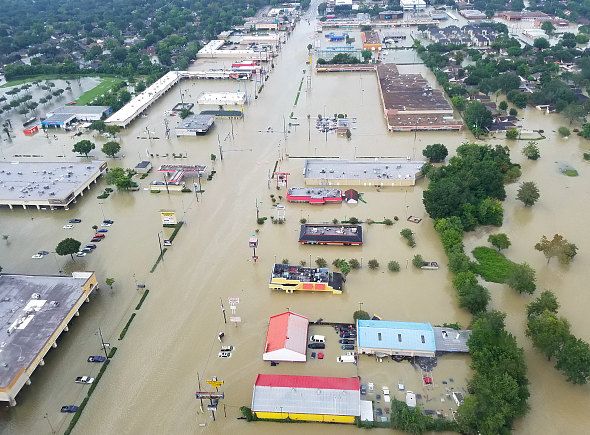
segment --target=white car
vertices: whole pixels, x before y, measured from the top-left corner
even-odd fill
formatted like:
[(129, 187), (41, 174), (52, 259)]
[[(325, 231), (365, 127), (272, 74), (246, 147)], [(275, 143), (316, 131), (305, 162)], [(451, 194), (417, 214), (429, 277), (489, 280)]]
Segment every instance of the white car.
[(74, 225), (72, 224), (67, 224), (62, 227), (64, 229), (73, 229), (74, 227)]
[(389, 395), (390, 393), (389, 387), (387, 386), (383, 386), (382, 389), (384, 395)]
[(231, 356), (231, 352), (227, 351), (222, 351), (218, 353), (218, 357), (221, 358), (230, 358)]
[(35, 259), (40, 259), (44, 257), (44, 255), (37, 253), (35, 254), (30, 258)]
[(111, 227), (112, 225), (113, 224), (107, 223), (102, 222), (100, 226), (103, 227)]
[(81, 251), (80, 251), (76, 253), (76, 256), (79, 257), (83, 257), (87, 255), (87, 252)]
[(87, 384), (92, 384), (94, 380), (94, 378), (93, 377), (85, 376), (78, 376), (80, 377), (76, 377), (75, 381), (76, 383)]

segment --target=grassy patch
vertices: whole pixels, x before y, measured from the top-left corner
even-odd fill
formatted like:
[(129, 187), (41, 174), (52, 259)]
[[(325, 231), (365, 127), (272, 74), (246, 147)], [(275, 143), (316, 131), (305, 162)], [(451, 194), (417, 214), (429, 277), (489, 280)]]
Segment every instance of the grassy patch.
[(182, 220), (175, 225), (175, 229), (170, 237), (169, 241), (173, 241), (177, 235), (180, 229), (184, 223)]
[(150, 271), (150, 273), (153, 273), (157, 267), (157, 266), (162, 259), (164, 255), (167, 250), (167, 248), (163, 248), (162, 252), (158, 257), (156, 261), (152, 267)]
[(474, 272), (480, 275), (485, 280), (489, 282), (504, 283), (508, 277), (513, 268), (516, 264), (508, 259), (501, 253), (489, 247), (477, 247), (472, 252), (478, 263), (474, 264)]
[(0, 88), (5, 88), (9, 87), (16, 86), (26, 83), (31, 83), (35, 81), (56, 80), (74, 80), (80, 78), (92, 77), (115, 78), (108, 75), (99, 75), (92, 73), (86, 73), (84, 74), (49, 74), (32, 76), (11, 80), (4, 84), (0, 86)]
[(149, 293), (149, 289), (146, 289), (143, 294), (140, 300), (135, 309), (135, 310), (139, 310), (144, 302)]
[(111, 77), (103, 77), (98, 85), (82, 94), (76, 101), (76, 105), (88, 105), (96, 98), (106, 93), (115, 86), (121, 83), (123, 80), (119, 78)]
[(577, 170), (573, 169), (566, 169), (562, 171), (563, 174), (570, 177), (574, 177), (578, 176), (578, 174)]
[(136, 315), (136, 313), (132, 313), (128, 321), (125, 326), (121, 332), (118, 340), (122, 340), (125, 336), (127, 331), (131, 324), (133, 320)]

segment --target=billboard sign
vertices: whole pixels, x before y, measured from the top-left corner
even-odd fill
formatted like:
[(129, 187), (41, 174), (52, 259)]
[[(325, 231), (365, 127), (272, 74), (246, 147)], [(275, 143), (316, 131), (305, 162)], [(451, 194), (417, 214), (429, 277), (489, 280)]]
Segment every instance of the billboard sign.
[(160, 213), (161, 217), (162, 225), (176, 225), (177, 223), (177, 219), (174, 211), (161, 211)]

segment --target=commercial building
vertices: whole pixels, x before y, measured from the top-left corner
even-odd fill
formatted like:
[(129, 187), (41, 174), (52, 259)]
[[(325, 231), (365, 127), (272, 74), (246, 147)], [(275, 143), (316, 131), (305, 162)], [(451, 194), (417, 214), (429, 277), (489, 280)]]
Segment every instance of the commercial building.
[(243, 106), (246, 102), (246, 96), (244, 92), (239, 91), (237, 92), (205, 92), (199, 95), (197, 99), (197, 103), (201, 105), (213, 105), (217, 106), (222, 105), (232, 105)]
[(134, 169), (137, 173), (141, 174), (145, 174), (149, 173), (152, 168), (152, 165), (150, 161), (141, 161), (136, 165)]
[(25, 209), (29, 206), (34, 206), (38, 209), (47, 207), (52, 210), (56, 208), (63, 208), (68, 209), (69, 205), (79, 196), (83, 196), (85, 191), (106, 171), (107, 164), (103, 161), (85, 162), (0, 162), (0, 206), (7, 206), (11, 209), (15, 206), (21, 206)]
[(215, 119), (215, 115), (207, 115), (200, 114), (196, 115), (190, 115), (181, 121), (179, 125), (175, 128), (175, 132), (176, 136), (189, 136), (202, 135), (207, 133), (214, 123)]
[(292, 187), (287, 190), (287, 202), (298, 203), (322, 204), (331, 203), (342, 203), (342, 191), (338, 189), (316, 188), (298, 187)]
[(363, 234), (361, 225), (353, 224), (301, 224), (299, 240), (300, 244), (319, 245), (330, 245), (357, 246), (363, 244)]
[(382, 50), (382, 45), (379, 33), (375, 31), (365, 31), (361, 32), (362, 47), (363, 45), (363, 50), (378, 51)]
[(377, 320), (357, 320), (357, 343), (358, 353), (372, 355), (382, 356), (434, 357), (436, 353), (435, 335), (432, 326), (428, 323), (400, 322)]
[(459, 14), (463, 16), (465, 18), (471, 20), (479, 20), (486, 19), (486, 15), (482, 11), (475, 9), (467, 9), (459, 11)]
[(340, 273), (336, 272), (332, 272), (327, 268), (315, 268), (278, 263), (273, 266), (269, 284), (269, 289), (282, 290), (289, 294), (295, 291), (314, 292), (330, 292), (334, 294), (342, 294), (345, 277)]
[(426, 7), (426, 2), (423, 0), (400, 0), (400, 7), (405, 11), (415, 11), (424, 10)]
[(56, 114), (48, 115), (47, 118), (41, 121), (42, 128), (67, 128), (76, 121), (76, 116), (72, 114), (63, 113), (61, 114)]
[(360, 417), (361, 408), (360, 389), (360, 380), (355, 377), (348, 378), (259, 374), (254, 384), (252, 399), (252, 410), (258, 418), (281, 420), (294, 420), (316, 422), (342, 423), (353, 424), (356, 417)]
[(112, 113), (112, 108), (108, 106), (64, 106), (47, 113), (48, 116), (56, 114), (67, 114), (75, 116), (76, 120), (81, 121), (85, 121), (92, 122), (90, 121), (100, 120), (104, 119)]
[(32, 375), (36, 368), (45, 364), (44, 358), (51, 348), (57, 348), (57, 340), (63, 331), (68, 331), (68, 326), (73, 317), (79, 315), (79, 309), (84, 302), (88, 302), (91, 292), (99, 287), (94, 272), (74, 272), (71, 277), (57, 276), (0, 274), (0, 317), (4, 326), (0, 331), (1, 348), (0, 353), (0, 401), (8, 402), (12, 406), (16, 405), (16, 396), (25, 384), (30, 385)]
[(425, 162), (402, 159), (391, 159), (378, 161), (372, 160), (308, 159), (305, 164), (304, 175), (306, 185), (335, 186), (413, 186), (421, 175), (421, 170)]
[(359, 49), (352, 46), (328, 46), (330, 47), (318, 48), (316, 51), (316, 55), (318, 59), (323, 59), (327, 61), (331, 61), (336, 55), (341, 54), (345, 54), (348, 56), (356, 58), (360, 62), (362, 59), (362, 51)]
[(263, 357), (263, 361), (305, 362), (307, 353), (307, 339), (309, 320), (305, 317), (298, 314), (289, 311), (270, 317)]
[(379, 20), (383, 20), (385, 21), (398, 19), (402, 19), (403, 17), (403, 11), (399, 11), (395, 10), (397, 11), (385, 11), (379, 12)]
[(229, 49), (222, 49), (226, 42), (225, 40), (212, 40), (204, 46), (197, 54), (197, 58), (242, 58), (246, 57), (252, 59), (266, 61), (271, 60), (275, 53), (271, 50), (265, 50), (263, 49), (255, 50), (251, 48), (244, 48), (248, 46), (242, 48), (234, 46)]

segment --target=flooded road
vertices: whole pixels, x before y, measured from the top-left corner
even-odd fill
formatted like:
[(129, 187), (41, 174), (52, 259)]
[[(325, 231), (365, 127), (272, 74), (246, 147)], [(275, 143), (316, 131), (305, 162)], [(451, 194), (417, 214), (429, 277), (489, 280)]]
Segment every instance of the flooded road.
[[(17, 398), (18, 407), (0, 410), (0, 429), (7, 434), (51, 433), (51, 426), (63, 432), (70, 419), (57, 411), (62, 404), (80, 403), (86, 392), (72, 381), (75, 376), (97, 373), (84, 359), (99, 350), (98, 327), (118, 350), (77, 425), (76, 434), (209, 433), (271, 434), (276, 433), (357, 433), (358, 429), (342, 425), (247, 423), (239, 419), (239, 406), (250, 405), (252, 388), (257, 373), (353, 376), (394, 389), (398, 382), (428, 398), (422, 405), (449, 413), (453, 405), (439, 401), (452, 378), (454, 388), (462, 390), (469, 375), (469, 357), (442, 357), (433, 373), (436, 388), (424, 390), (419, 373), (407, 363), (377, 362), (365, 356), (358, 366), (335, 363), (340, 352), (336, 334), (321, 327), (311, 327), (328, 337), (326, 358), (297, 365), (268, 366), (261, 357), (268, 318), (288, 308), (313, 320), (350, 321), (358, 306), (387, 320), (470, 323), (470, 316), (458, 308), (446, 266), (437, 271), (416, 271), (410, 261), (416, 253), (445, 265), (445, 254), (421, 202), (425, 181), (412, 188), (365, 189), (366, 204), (318, 206), (286, 203), (287, 223), (256, 225), (256, 201), (262, 217), (276, 214), (270, 194), (286, 196), (284, 187), (278, 192), (267, 176), (279, 159), (278, 169), (290, 173), (289, 186), (302, 185), (304, 156), (378, 156), (419, 157), (426, 144), (444, 143), (452, 153), (461, 142), (473, 139), (469, 133), (387, 133), (374, 74), (312, 75), (310, 90), (307, 85), (307, 45), (315, 36), (315, 25), (301, 21), (285, 46), (259, 98), (246, 107), (244, 121), (219, 121), (206, 137), (165, 139), (165, 118), (173, 128), (178, 119), (164, 115), (181, 99), (175, 88), (150, 108), (147, 118), (140, 118), (120, 135), (124, 157), (109, 161), (110, 166), (132, 167), (149, 152), (156, 154), (188, 154), (188, 159), (153, 158), (154, 167), (163, 163), (206, 164), (218, 171), (211, 182), (203, 181), (204, 195), (197, 201), (193, 193), (116, 192), (104, 201), (95, 199), (104, 186), (103, 181), (68, 211), (0, 210), (0, 233), (9, 235), (8, 244), (0, 240), (0, 263), (5, 271), (24, 273), (54, 273), (85, 269), (95, 270), (102, 284), (107, 276), (116, 279), (112, 291), (104, 284), (46, 360)], [(526, 162), (520, 151), (527, 141), (509, 142), (513, 160), (523, 165), (523, 180), (537, 182), (542, 200), (529, 210), (515, 200), (518, 183), (508, 186), (504, 227), (513, 244), (505, 254), (514, 261), (527, 261), (537, 270), (539, 289), (554, 289), (576, 336), (590, 341), (590, 320), (583, 309), (590, 301), (584, 282), (590, 250), (590, 234), (582, 228), (589, 217), (587, 180), (589, 172), (580, 155), (590, 147), (576, 137), (560, 140), (555, 131), (563, 122), (555, 115), (547, 116), (527, 108), (525, 128), (543, 128), (548, 138), (540, 142), (541, 160)], [(532, 297), (520, 296), (504, 286), (491, 284), (492, 306), (506, 312), (508, 327), (525, 349), (531, 383), (531, 412), (515, 426), (516, 433), (583, 433), (589, 423), (590, 387), (573, 387), (533, 349), (524, 334), (524, 307)], [(337, 258), (358, 258), (365, 267), (349, 274), (343, 295), (277, 293), (267, 289), (272, 262), (287, 259), (294, 263), (315, 261), (318, 256), (330, 262)], [(299, 219), (317, 222), (353, 217), (377, 220), (400, 217), (393, 227), (365, 225), (366, 243), (361, 247), (313, 247), (298, 245)], [(91, 234), (91, 225), (106, 217), (116, 222), (94, 254), (78, 260), (53, 256), (31, 261), (31, 255), (39, 249), (51, 250), (66, 234), (61, 225), (74, 216), (84, 221), (68, 234), (85, 241)], [(543, 256), (532, 248), (541, 235), (558, 232), (577, 244), (580, 252), (571, 266), (547, 265)], [(149, 272), (158, 254), (159, 210), (172, 208), (186, 223), (154, 273)], [(345, 113), (358, 119), (350, 140), (308, 128), (307, 117), (325, 113)], [(198, 373), (201, 381), (215, 376), (225, 381), (224, 394), (215, 423), (194, 398)], [(65, 147), (68, 160), (75, 158), (69, 150), (76, 139), (58, 133), (59, 141), (49, 144), (40, 136), (18, 142), (19, 152), (42, 150), (57, 158)], [(205, 91), (232, 91), (245, 84), (220, 81), (194, 81), (181, 84), (189, 102)], [(135, 282), (145, 283), (150, 293), (122, 342), (116, 340), (139, 299)], [(242, 318), (240, 326), (224, 325), (220, 305), (230, 297), (240, 297), (236, 315)], [(219, 331), (225, 331), (225, 343), (237, 347), (231, 359), (217, 359)], [(251, 262), (247, 239), (259, 228), (259, 262)], [(468, 249), (485, 243), (491, 229), (481, 229), (466, 238)], [(416, 232), (416, 248), (408, 248), (398, 232), (406, 226)], [(568, 162), (581, 176), (572, 179), (558, 173), (558, 162)], [(404, 66), (402, 72), (419, 72), (435, 82), (424, 66)], [(395, 275), (385, 269), (391, 259), (399, 262), (402, 270)], [(365, 264), (375, 257), (382, 267), (371, 272)], [(424, 218), (418, 225), (405, 222), (407, 214)], [(105, 158), (99, 150), (104, 140), (96, 137), (95, 158)], [(160, 176), (154, 172), (140, 182), (142, 187)], [(144, 139), (146, 126), (158, 139)], [(295, 98), (302, 79), (302, 92), (296, 105)], [(218, 154), (215, 163), (210, 162), (211, 153)]]

